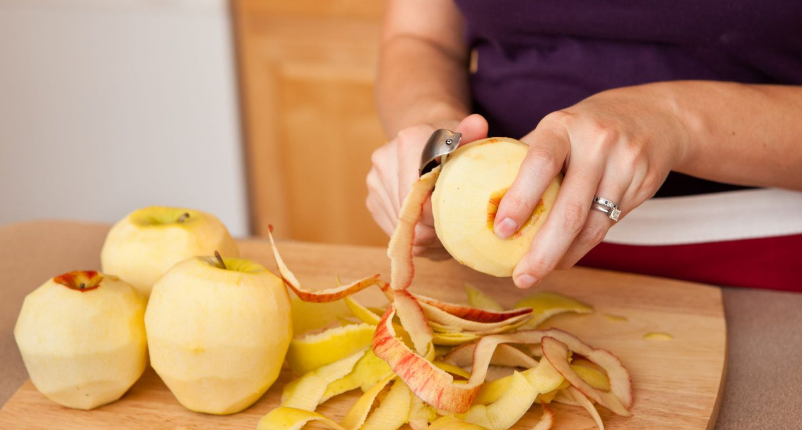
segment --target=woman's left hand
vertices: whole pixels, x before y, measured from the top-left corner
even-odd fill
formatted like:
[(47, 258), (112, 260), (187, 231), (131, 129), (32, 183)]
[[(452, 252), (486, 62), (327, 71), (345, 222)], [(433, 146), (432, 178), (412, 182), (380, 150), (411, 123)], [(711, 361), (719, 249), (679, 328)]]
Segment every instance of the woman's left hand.
[(530, 288), (554, 269), (570, 267), (601, 241), (614, 223), (605, 213), (591, 209), (594, 194), (619, 204), (622, 218), (656, 193), (672, 168), (682, 157), (688, 142), (688, 134), (669, 98), (662, 93), (659, 86), (644, 85), (610, 90), (594, 95), (571, 107), (548, 115), (522, 140), (530, 146), (527, 155), (513, 184), (500, 203), (494, 224), (496, 235), (504, 239), (514, 234), (530, 215), (550, 181), (562, 170), (566, 174), (553, 209), (529, 250), (515, 268), (512, 279), (519, 288)]

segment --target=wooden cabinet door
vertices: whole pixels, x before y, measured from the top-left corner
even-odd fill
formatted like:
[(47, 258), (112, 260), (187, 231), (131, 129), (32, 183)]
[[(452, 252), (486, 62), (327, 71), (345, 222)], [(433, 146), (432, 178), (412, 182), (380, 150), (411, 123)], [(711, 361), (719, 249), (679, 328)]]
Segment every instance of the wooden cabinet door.
[(287, 239), (322, 242), (385, 245), (389, 239), (375, 224), (365, 206), (366, 191), (365, 178), (370, 168), (370, 153), (386, 141), (375, 109), (373, 87), (378, 58), (379, 37), (384, 3), (379, 0), (234, 0), (232, 4), (237, 48), (241, 105), (246, 150), (252, 231), (259, 236), (266, 235), (269, 223), (275, 225), (277, 236)]

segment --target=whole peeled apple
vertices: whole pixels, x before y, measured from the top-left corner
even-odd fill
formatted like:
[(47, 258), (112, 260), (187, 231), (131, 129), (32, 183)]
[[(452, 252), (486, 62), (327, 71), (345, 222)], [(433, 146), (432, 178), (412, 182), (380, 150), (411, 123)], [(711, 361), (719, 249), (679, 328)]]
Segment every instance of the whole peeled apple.
[(102, 272), (118, 276), (138, 289), (145, 297), (149, 296), (153, 284), (175, 264), (190, 257), (208, 255), (216, 251), (228, 256), (239, 256), (236, 244), (221, 221), (211, 214), (191, 209), (154, 206), (140, 209), (129, 214), (115, 225), (108, 234), (101, 253)]
[(546, 189), (530, 217), (513, 236), (507, 239), (498, 239), (494, 232), (494, 220), (501, 200), (514, 180), (527, 153), (528, 145), (516, 140), (507, 138), (490, 138), (469, 143), (454, 151), (443, 166), (432, 194), (432, 209), (437, 235), (448, 252), (459, 262), (481, 272), (499, 277), (511, 276), (514, 268), (531, 246), (532, 241), (553, 208), (562, 180), (562, 174), (553, 179)]
[(217, 414), (229, 414), (239, 412), (257, 401), (277, 378), (292, 336), (290, 299), (282, 280), (259, 264), (245, 259), (204, 257), (194, 257), (181, 262), (168, 271), (153, 287), (145, 318), (152, 366), (183, 406), (193, 411)]
[(91, 409), (117, 400), (138, 380), (147, 365), (147, 347), (144, 322), (146, 301), (132, 286), (113, 276), (91, 271), (77, 271), (67, 273), (49, 280), (25, 298), (14, 332), (22, 357), (34, 386), (49, 399), (64, 406), (81, 409)]

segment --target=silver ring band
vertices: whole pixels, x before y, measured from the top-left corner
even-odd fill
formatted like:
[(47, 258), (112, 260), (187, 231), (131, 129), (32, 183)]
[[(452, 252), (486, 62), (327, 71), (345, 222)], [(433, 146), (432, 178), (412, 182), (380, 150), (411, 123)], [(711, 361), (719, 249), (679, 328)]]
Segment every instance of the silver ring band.
[(621, 212), (618, 205), (607, 199), (598, 196), (594, 196), (593, 201), (591, 208), (597, 210), (606, 214), (613, 221), (618, 222)]

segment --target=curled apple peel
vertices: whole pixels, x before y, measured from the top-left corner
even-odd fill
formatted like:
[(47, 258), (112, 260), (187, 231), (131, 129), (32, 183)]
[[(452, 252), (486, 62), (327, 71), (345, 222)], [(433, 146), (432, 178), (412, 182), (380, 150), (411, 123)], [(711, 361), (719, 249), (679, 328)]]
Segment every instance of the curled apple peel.
[(567, 345), (551, 336), (545, 336), (542, 341), (544, 356), (554, 367), (559, 373), (583, 394), (609, 409), (618, 415), (627, 416), (631, 415), (624, 403), (623, 399), (617, 396), (612, 392), (605, 392), (594, 388), (586, 382), (572, 369), (568, 360), (569, 350)]
[(370, 346), (375, 326), (364, 323), (332, 328), (323, 332), (292, 339), (287, 353), (286, 360), (297, 374), (301, 375), (331, 363), (338, 361)]
[(378, 285), (383, 282), (379, 278), (378, 274), (355, 281), (349, 284), (338, 286), (333, 288), (317, 290), (309, 290), (302, 287), (294, 274), (287, 266), (281, 257), (276, 247), (274, 239), (272, 235), (273, 226), (270, 225), (268, 235), (273, 253), (280, 275), (286, 286), (292, 290), (300, 299), (309, 302), (331, 302), (341, 299), (371, 286)]

